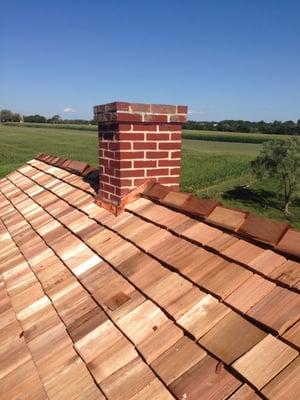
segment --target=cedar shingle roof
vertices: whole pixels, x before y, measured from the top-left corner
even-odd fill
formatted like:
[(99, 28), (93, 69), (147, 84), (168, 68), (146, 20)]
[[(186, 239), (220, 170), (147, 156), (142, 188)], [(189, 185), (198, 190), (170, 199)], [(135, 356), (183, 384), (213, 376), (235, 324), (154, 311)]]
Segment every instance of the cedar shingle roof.
[(266, 398), (277, 399), (298, 398), (300, 391), (299, 373), (300, 319), (300, 233), (285, 224), (257, 218), (241, 211), (228, 209), (211, 200), (197, 199), (187, 194), (177, 193), (158, 185), (150, 186), (141, 198), (126, 206), (125, 211), (117, 217), (95, 204), (95, 172), (88, 164), (42, 155), (0, 181), (0, 399), (135, 399), (247, 399)]

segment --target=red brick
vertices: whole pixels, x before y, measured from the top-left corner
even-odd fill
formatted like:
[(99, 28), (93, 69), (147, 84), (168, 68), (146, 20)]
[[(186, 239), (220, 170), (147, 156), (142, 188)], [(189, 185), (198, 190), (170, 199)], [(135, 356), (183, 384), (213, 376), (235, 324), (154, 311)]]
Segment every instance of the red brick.
[(159, 183), (164, 184), (179, 184), (179, 177), (158, 177), (157, 179)]
[(112, 150), (131, 150), (131, 142), (111, 142), (109, 145), (109, 149)]
[(146, 134), (146, 140), (149, 141), (153, 141), (151, 140), (158, 141), (168, 141), (170, 137), (170, 135), (165, 133), (163, 134), (159, 133), (155, 134), (149, 133), (150, 134)]
[(142, 116), (141, 114), (127, 113), (118, 113), (116, 114), (117, 118), (117, 121), (120, 122), (142, 122)]
[(159, 149), (164, 150), (180, 150), (181, 148), (181, 143), (179, 142), (175, 143), (173, 142), (167, 142), (163, 143), (159, 143)]
[(105, 150), (104, 153), (104, 157), (111, 158), (111, 159), (115, 157), (115, 153), (112, 151)]
[(169, 171), (168, 169), (164, 169), (156, 168), (157, 169), (153, 169), (147, 170), (147, 176), (164, 176), (169, 175)]
[(181, 136), (182, 137), (181, 133), (172, 133), (171, 135), (171, 139), (172, 141), (181, 140)]
[(134, 168), (153, 168), (157, 166), (157, 161), (155, 160), (140, 160), (138, 161), (134, 161)]
[(179, 105), (177, 107), (177, 113), (180, 114), (187, 114), (188, 108), (187, 106)]
[(103, 190), (105, 190), (107, 192), (111, 193), (115, 193), (115, 186), (108, 184), (103, 184)]
[(111, 177), (110, 180), (110, 184), (118, 187), (124, 186), (122, 187), (131, 186), (132, 186), (132, 180), (130, 179), (124, 179)]
[(130, 104), (131, 110), (133, 112), (150, 112), (150, 104), (133, 103)]
[(133, 149), (136, 150), (156, 150), (157, 148), (157, 143), (155, 142), (149, 142), (143, 141), (145, 142), (137, 142), (133, 143)]
[(180, 168), (174, 168), (170, 169), (170, 174), (173, 175), (180, 175)]
[(119, 138), (120, 141), (143, 141), (145, 137), (144, 133), (120, 133)]
[(130, 131), (132, 129), (132, 125), (130, 124), (126, 124), (120, 123), (116, 128), (119, 132), (126, 131)]
[(145, 170), (141, 169), (141, 170), (132, 169), (130, 170), (122, 170), (116, 171), (116, 176), (123, 177), (141, 177), (145, 175)]
[(113, 176), (115, 171), (114, 169), (109, 168), (105, 168), (105, 172), (104, 170), (105, 174), (106, 174), (110, 176)]
[(146, 152), (146, 158), (150, 159), (167, 158), (168, 158), (168, 152), (162, 151), (148, 151), (150, 152)]
[(108, 141), (100, 141), (99, 144), (99, 149), (104, 149), (104, 150), (108, 149), (109, 143)]
[(151, 112), (154, 113), (170, 114), (174, 114), (177, 112), (176, 107), (177, 106), (171, 105), (166, 105), (152, 104), (151, 107)]
[(146, 132), (153, 131), (157, 131), (158, 124), (143, 123), (145, 124), (137, 124), (135, 123), (131, 126), (133, 127), (133, 131), (142, 131)]
[(157, 114), (158, 115), (150, 114), (146, 114), (144, 117), (144, 121), (147, 122), (165, 123), (168, 122), (168, 117), (167, 115), (163, 115)]
[(179, 167), (180, 165), (180, 160), (158, 160), (158, 166), (161, 167)]
[(172, 115), (171, 114), (170, 119), (171, 124), (172, 122), (177, 123), (182, 123), (186, 122), (186, 116), (184, 115)]
[(175, 132), (173, 131), (181, 132), (181, 126), (183, 125), (179, 124), (159, 124), (159, 131), (165, 131), (172, 132), (170, 131)]
[(122, 168), (131, 168), (132, 166), (132, 162), (130, 161), (120, 160), (119, 163), (119, 167)]
[(172, 159), (177, 158), (181, 158), (181, 151), (174, 151), (173, 153), (172, 151), (171, 157)]
[(100, 178), (100, 181), (104, 183), (109, 183), (110, 181), (110, 177), (108, 175), (102, 174)]
[(125, 159), (135, 159), (144, 158), (144, 152), (140, 151), (135, 151), (137, 152), (131, 151), (123, 151), (121, 152), (116, 152), (116, 157), (120, 158), (124, 160)]
[(113, 102), (105, 105), (105, 111), (107, 112), (111, 112), (119, 110), (122, 111), (129, 111), (129, 103), (127, 102)]
[(116, 110), (129, 111), (129, 103), (127, 102), (115, 102), (116, 108)]
[(117, 169), (124, 168), (130, 168), (132, 167), (132, 163), (131, 161), (115, 160), (109, 160), (109, 168), (119, 168)]
[(100, 164), (102, 167), (109, 168), (109, 160), (104, 158), (103, 157), (100, 161)]

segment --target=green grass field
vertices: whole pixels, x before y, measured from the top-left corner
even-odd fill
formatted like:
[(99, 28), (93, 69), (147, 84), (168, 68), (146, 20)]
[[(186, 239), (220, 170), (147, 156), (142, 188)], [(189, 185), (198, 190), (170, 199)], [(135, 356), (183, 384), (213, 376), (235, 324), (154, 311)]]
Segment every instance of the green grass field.
[[(276, 183), (269, 180), (258, 182), (252, 177), (249, 161), (255, 158), (261, 148), (261, 144), (254, 142), (249, 143), (248, 136), (253, 134), (236, 134), (237, 142), (225, 141), (224, 136), (233, 134), (220, 133), (223, 139), (219, 141), (215, 141), (216, 132), (192, 131), (184, 131), (184, 138), (189, 137), (190, 132), (195, 136), (201, 137), (201, 140), (183, 139), (183, 150), (181, 189), (202, 196), (216, 198), (228, 205), (249, 210), (268, 217), (285, 220), (284, 216), (280, 210), (281, 201)], [(79, 130), (71, 126), (66, 127), (60, 126), (56, 128), (43, 125), (27, 126), (1, 125), (0, 130), (0, 178), (32, 158), (40, 152), (48, 153), (89, 162), (92, 166), (97, 166), (97, 135), (94, 126), (88, 126), (86, 130), (82, 125)], [(290, 222), (300, 229), (300, 192), (298, 198), (291, 208), (292, 215)]]

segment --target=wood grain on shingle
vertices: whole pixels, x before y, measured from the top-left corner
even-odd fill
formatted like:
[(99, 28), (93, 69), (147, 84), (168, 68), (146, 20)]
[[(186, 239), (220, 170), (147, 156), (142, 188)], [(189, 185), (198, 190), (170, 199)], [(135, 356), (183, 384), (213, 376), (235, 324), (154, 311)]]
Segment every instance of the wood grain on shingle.
[(300, 357), (298, 356), (295, 360), (282, 371), (270, 382), (262, 389), (262, 393), (268, 398), (276, 400), (284, 399), (289, 400), (297, 399), (300, 394)]
[(207, 355), (207, 356), (186, 372), (171, 384), (170, 388), (177, 398), (181, 399), (184, 398), (191, 400), (206, 399), (217, 400), (226, 398), (238, 388), (242, 384), (237, 379), (223, 368), (218, 366), (218, 361)]
[(190, 339), (185, 336), (179, 340), (159, 357), (152, 362), (151, 366), (163, 381), (168, 385), (178, 378), (202, 359), (206, 356), (206, 352), (194, 342)]
[(300, 318), (300, 297), (299, 295), (284, 288), (279, 287), (275, 287), (271, 292), (264, 297), (246, 313), (250, 316), (250, 317), (265, 325), (274, 331), (280, 334), (284, 333), (289, 328)]
[(230, 364), (253, 347), (265, 337), (266, 333), (236, 313), (232, 311), (226, 315), (210, 330), (202, 337), (199, 339), (199, 343), (217, 357), (219, 358), (227, 364)]
[(283, 338), (287, 341), (291, 343), (300, 350), (300, 321), (296, 322), (291, 328), (284, 333)]
[(188, 331), (197, 339), (198, 339), (207, 332), (224, 317), (230, 312), (230, 308), (221, 303), (216, 299), (210, 295), (206, 295), (198, 302), (177, 321), (179, 325)]
[(275, 376), (287, 366), (291, 361), (297, 357), (298, 353), (292, 348), (271, 335), (268, 335), (244, 355), (237, 360), (232, 366), (251, 383), (257, 388), (260, 389), (268, 383)]

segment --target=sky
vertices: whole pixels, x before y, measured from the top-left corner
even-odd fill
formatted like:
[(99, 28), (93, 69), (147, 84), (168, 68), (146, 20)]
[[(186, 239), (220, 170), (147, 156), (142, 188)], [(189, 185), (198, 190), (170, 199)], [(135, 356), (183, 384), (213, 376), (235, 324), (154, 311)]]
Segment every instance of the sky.
[(7, 108), (22, 114), (41, 114), (49, 117), (57, 113), (63, 118), (92, 118), (92, 109), (94, 105), (117, 101), (189, 105), (190, 119), (201, 120), (244, 119), (251, 120), (296, 120), (300, 118), (300, 0), (293, 0), (120, 0), (37, 0), (0, 0), (1, 9), (0, 34), (0, 108)]

